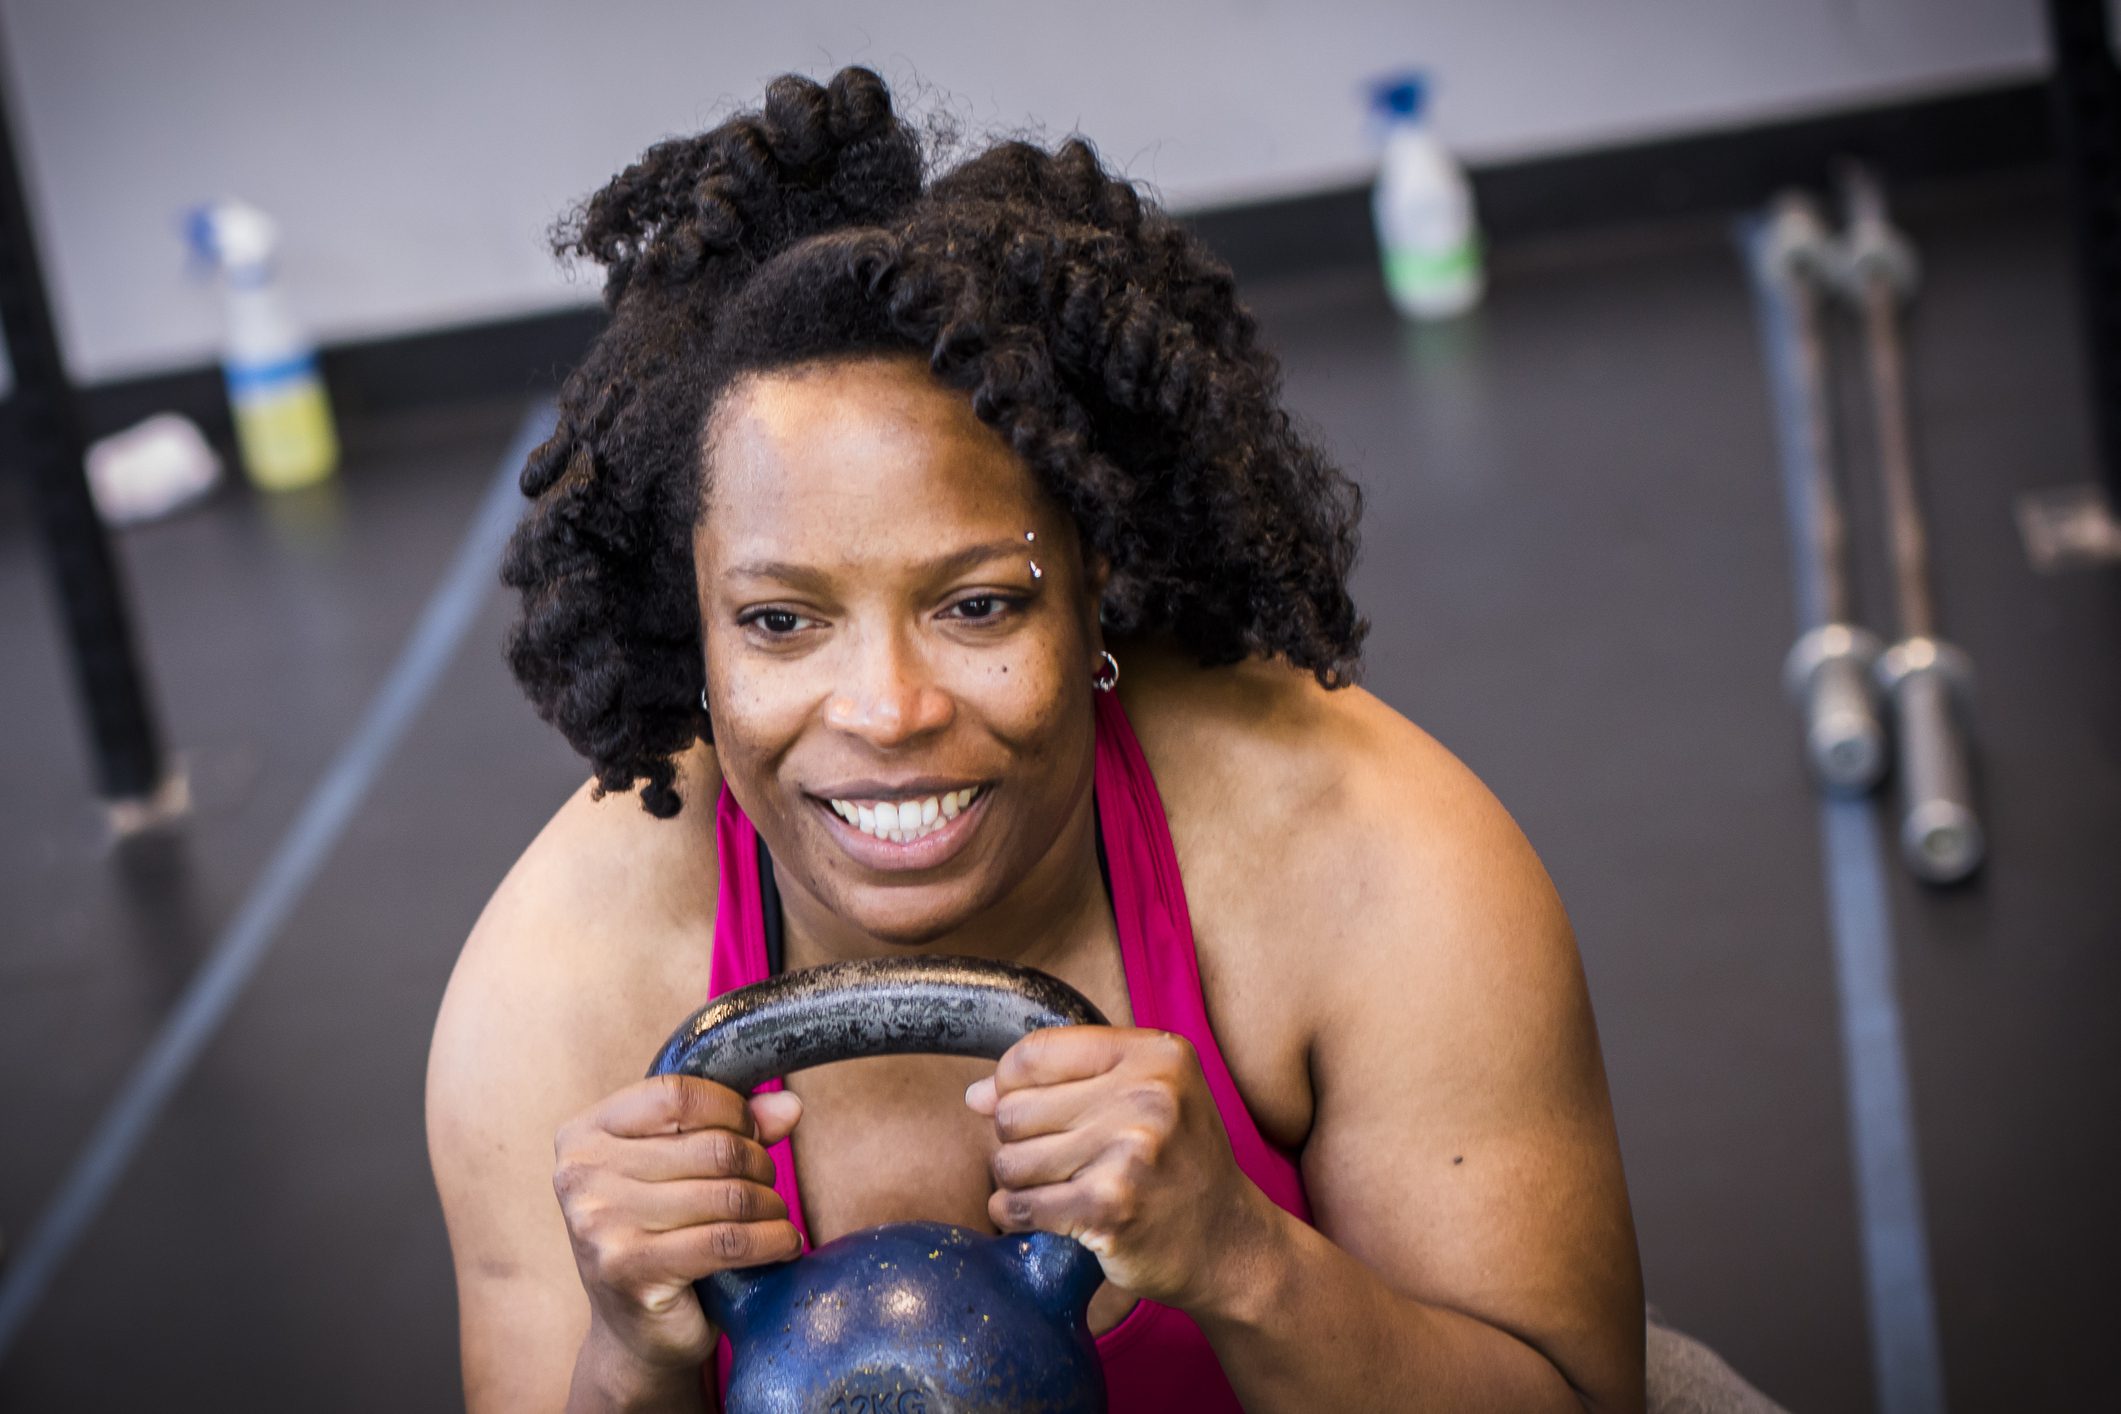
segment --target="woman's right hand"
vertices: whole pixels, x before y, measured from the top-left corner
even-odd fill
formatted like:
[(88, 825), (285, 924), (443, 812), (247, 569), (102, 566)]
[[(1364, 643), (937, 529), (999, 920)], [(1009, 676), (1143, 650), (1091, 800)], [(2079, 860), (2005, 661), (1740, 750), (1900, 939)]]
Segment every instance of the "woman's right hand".
[(714, 1082), (671, 1074), (644, 1080), (617, 1091), (563, 1125), (556, 1135), (554, 1183), (593, 1316), (589, 1342), (605, 1358), (619, 1357), (647, 1377), (697, 1370), (710, 1357), (717, 1337), (691, 1287), (695, 1281), (722, 1270), (782, 1261), (800, 1255), (800, 1239), (776, 1190), (768, 1147), (787, 1136), (801, 1116), (801, 1102), (785, 1090), (746, 1098)]

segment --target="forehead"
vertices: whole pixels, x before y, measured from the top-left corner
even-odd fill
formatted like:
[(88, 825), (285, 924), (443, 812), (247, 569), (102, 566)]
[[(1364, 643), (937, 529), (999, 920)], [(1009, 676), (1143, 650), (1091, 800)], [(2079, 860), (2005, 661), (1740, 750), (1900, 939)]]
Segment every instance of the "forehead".
[(1022, 526), (1036, 510), (1039, 494), (1032, 477), (1000, 436), (973, 413), (968, 397), (937, 382), (918, 356), (861, 360), (745, 378), (728, 391), (709, 426), (706, 512), (697, 536), (710, 556), (842, 559), (867, 553), (932, 555), (943, 537), (991, 534), (998, 525)]

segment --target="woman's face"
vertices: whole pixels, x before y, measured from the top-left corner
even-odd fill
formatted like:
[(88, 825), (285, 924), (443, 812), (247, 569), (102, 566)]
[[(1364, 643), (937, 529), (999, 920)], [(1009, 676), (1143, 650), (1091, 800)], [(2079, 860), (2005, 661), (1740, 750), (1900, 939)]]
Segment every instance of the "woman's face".
[(930, 941), (1008, 898), (1051, 852), (1064, 826), (1089, 800), (1092, 757), (1091, 677), (1100, 649), (1096, 612), (1103, 571), (1086, 566), (1072, 525), (997, 433), (975, 417), (968, 398), (935, 382), (918, 355), (874, 357), (743, 378), (724, 395), (707, 428), (708, 487), (693, 543), (716, 753), (725, 778), (794, 883), (872, 938), (908, 945)]

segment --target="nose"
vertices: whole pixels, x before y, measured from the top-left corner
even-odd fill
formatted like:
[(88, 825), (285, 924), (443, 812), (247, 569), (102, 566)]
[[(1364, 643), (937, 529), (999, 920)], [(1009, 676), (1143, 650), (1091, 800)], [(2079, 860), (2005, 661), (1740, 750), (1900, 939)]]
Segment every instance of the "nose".
[(850, 734), (879, 749), (894, 749), (948, 726), (954, 717), (955, 698), (934, 680), (916, 647), (894, 634), (862, 645), (849, 663), (847, 674), (825, 703), (825, 721), (830, 728)]

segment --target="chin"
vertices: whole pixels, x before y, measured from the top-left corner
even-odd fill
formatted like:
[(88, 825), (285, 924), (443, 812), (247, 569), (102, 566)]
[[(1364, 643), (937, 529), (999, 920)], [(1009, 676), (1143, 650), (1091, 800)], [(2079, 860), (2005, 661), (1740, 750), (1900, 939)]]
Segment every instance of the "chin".
[(928, 946), (960, 926), (971, 911), (959, 901), (896, 899), (870, 897), (843, 898), (839, 910), (845, 919), (871, 937), (893, 948), (914, 949)]

